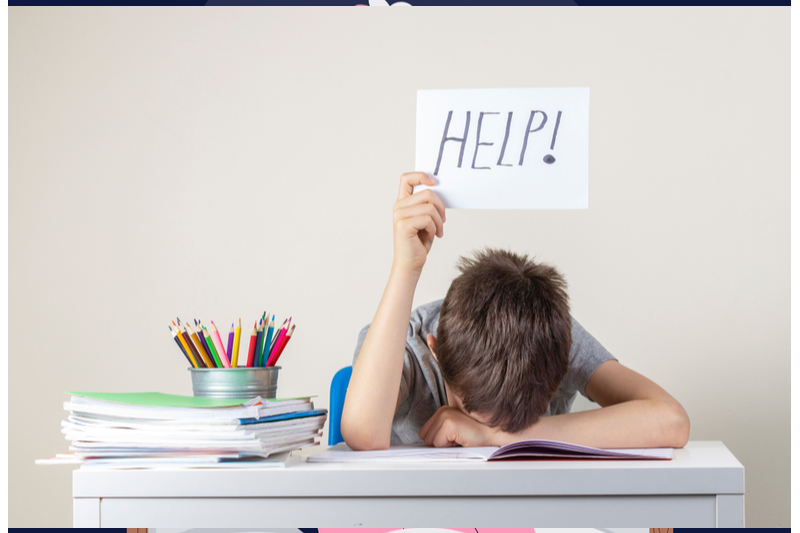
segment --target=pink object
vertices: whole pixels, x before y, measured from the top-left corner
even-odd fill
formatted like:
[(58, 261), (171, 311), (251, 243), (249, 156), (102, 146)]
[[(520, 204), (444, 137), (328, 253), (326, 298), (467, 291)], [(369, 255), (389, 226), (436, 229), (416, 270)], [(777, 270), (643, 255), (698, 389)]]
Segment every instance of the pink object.
[(218, 330), (212, 319), (211, 323), (213, 327), (213, 336), (212, 338), (224, 368), (231, 368), (230, 362), (227, 355), (225, 350)]
[[(387, 533), (391, 532), (404, 533), (413, 533), (420, 530), (416, 528), (323, 528), (318, 528), (319, 533)], [(535, 533), (535, 528), (441, 528), (437, 530), (427, 530), (428, 532), (445, 530), (448, 531), (466, 533)]]
[(274, 344), (273, 351), (269, 354), (269, 358), (265, 366), (271, 366), (276, 358), (280, 351), (279, 349), (282, 342), (287, 332), (287, 328), (282, 327)]

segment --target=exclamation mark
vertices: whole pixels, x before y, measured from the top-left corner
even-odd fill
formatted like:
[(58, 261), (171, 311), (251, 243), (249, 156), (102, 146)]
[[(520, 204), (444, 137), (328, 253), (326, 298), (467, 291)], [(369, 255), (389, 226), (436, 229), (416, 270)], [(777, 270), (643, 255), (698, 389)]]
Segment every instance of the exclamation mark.
[[(551, 142), (550, 148), (551, 152), (554, 148), (556, 140), (562, 112), (558, 110), (557, 118), (555, 123), (554, 130)], [(547, 164), (551, 164), (556, 161), (555, 157), (548, 153), (542, 160)]]

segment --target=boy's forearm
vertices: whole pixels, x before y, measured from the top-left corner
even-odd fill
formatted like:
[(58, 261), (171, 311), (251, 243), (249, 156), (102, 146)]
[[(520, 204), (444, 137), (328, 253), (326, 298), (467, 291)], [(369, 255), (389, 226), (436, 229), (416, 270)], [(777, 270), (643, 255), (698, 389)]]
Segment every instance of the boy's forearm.
[(554, 440), (601, 448), (679, 447), (683, 447), (689, 439), (689, 420), (683, 408), (676, 402), (661, 402), (650, 400), (633, 400), (599, 409), (540, 418), (534, 425), (517, 434), (497, 433), (495, 444), (501, 446), (515, 441), (539, 439)]
[(361, 449), (385, 448), (389, 445), (392, 421), (395, 413), (402, 372), (407, 333), (414, 293), (420, 275), (416, 272), (393, 266), (392, 270), (377, 311), (368, 331), (354, 367), (346, 398), (342, 420), (342, 433), (349, 446)]

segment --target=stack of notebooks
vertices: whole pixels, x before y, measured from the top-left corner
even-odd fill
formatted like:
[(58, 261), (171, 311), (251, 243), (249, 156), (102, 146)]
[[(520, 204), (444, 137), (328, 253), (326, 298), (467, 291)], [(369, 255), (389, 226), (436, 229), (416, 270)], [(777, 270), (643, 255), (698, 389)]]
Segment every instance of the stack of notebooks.
[(327, 416), (327, 410), (316, 410), (310, 398), (236, 400), (172, 395), (157, 393), (69, 393), (73, 397), (63, 405), (69, 413), (67, 420), (62, 421), (62, 432), (71, 443), (70, 451), (52, 458), (37, 460), (36, 464), (58, 464), (79, 463), (84, 468), (227, 468), (234, 467), (257, 468), (283, 466), (290, 451), (317, 444)]

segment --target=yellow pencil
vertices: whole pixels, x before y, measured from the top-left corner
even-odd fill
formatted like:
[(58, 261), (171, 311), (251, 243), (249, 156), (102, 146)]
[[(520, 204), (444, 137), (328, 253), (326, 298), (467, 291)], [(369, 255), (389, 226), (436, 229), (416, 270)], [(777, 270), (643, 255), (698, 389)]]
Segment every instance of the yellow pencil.
[(234, 367), (238, 367), (238, 354), (240, 342), (241, 330), (241, 318), (238, 319), (238, 325), (235, 330), (234, 345), (231, 366)]

